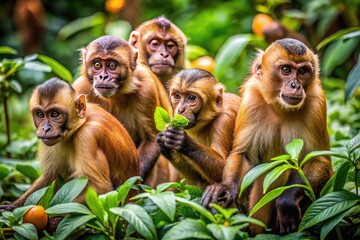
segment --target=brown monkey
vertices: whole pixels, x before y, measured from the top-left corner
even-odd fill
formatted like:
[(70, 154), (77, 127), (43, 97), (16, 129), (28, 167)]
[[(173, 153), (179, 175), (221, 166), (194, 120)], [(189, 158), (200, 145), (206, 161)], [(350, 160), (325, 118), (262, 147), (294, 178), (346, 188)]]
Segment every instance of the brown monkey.
[(73, 87), (80, 93), (87, 94), (89, 101), (100, 104), (104, 108), (116, 117), (125, 127), (130, 134), (137, 148), (140, 161), (140, 176), (145, 180), (147, 184), (154, 186), (159, 181), (155, 180), (159, 177), (160, 182), (167, 180), (168, 170), (164, 168), (169, 165), (165, 159), (161, 159), (159, 165), (164, 166), (159, 169), (160, 173), (156, 176), (152, 176), (151, 179), (147, 179), (160, 154), (156, 141), (157, 132), (154, 121), (154, 112), (157, 106), (161, 106), (170, 111), (170, 106), (165, 88), (161, 84), (154, 73), (146, 66), (137, 61), (137, 55), (125, 40), (112, 36), (103, 36), (95, 40), (82, 50), (82, 76), (73, 83)]
[[(253, 66), (253, 72), (241, 88), (242, 102), (237, 116), (234, 134), (234, 145), (225, 167), (222, 183), (208, 187), (201, 202), (206, 206), (211, 202), (217, 202), (217, 198), (222, 195), (226, 195), (229, 203), (237, 198), (238, 190), (244, 175), (251, 168), (261, 163), (270, 161), (271, 158), (284, 154), (285, 145), (295, 138), (300, 138), (304, 140), (304, 146), (302, 155), (315, 150), (328, 150), (330, 146), (326, 122), (326, 103), (319, 76), (319, 68), (317, 56), (301, 42), (295, 39), (285, 38), (275, 42), (268, 47), (265, 52), (259, 52)], [(274, 201), (260, 209), (252, 216), (264, 222), (276, 233), (285, 234), (296, 231), (303, 212), (310, 201), (302, 188), (291, 188), (283, 193)], [(323, 156), (318, 156), (306, 163), (303, 170), (317, 195), (325, 183), (332, 174), (332, 169), (330, 159)], [(250, 194), (249, 203), (250, 211), (264, 195), (262, 186), (265, 175), (254, 181)], [(289, 171), (284, 174), (273, 184), (272, 188), (299, 183), (303, 183), (300, 177), (294, 172)], [(264, 229), (253, 226), (254, 233), (261, 233)]]
[(164, 131), (158, 134), (157, 140), (163, 155), (169, 159), (172, 163), (184, 176), (189, 182), (203, 188), (210, 184), (221, 181), (226, 159), (231, 150), (233, 138), (233, 130), (238, 109), (240, 102), (240, 97), (234, 94), (224, 93), (224, 86), (216, 80), (212, 74), (204, 70), (198, 69), (188, 69), (181, 71), (172, 78), (169, 83), (170, 99), (174, 113), (180, 114), (188, 119), (189, 123), (184, 129), (180, 129), (169, 127)]
[[(69, 83), (56, 78), (52, 78), (36, 88), (31, 97), (29, 104), (34, 123), (37, 129), (37, 137), (41, 140), (38, 154), (44, 172), (35, 182), (32, 187), (11, 205), (5, 206), (6, 209), (22, 206), (29, 195), (39, 189), (47, 186), (60, 177), (66, 181), (84, 176), (89, 180), (88, 185), (92, 186), (99, 195), (110, 191), (123, 183), (130, 177), (139, 175), (138, 157), (134, 143), (122, 124), (109, 113), (95, 104), (87, 103), (83, 94), (77, 96), (75, 91)], [(85, 191), (78, 196), (76, 201), (85, 203)]]
[(185, 35), (178, 27), (165, 17), (163, 16), (145, 22), (136, 28), (135, 31), (131, 32), (129, 42), (132, 47), (138, 49), (140, 61), (150, 67), (150, 68), (159, 78), (163, 84), (165, 86), (169, 79), (180, 70), (184, 68), (185, 60), (184, 50), (187, 40)]

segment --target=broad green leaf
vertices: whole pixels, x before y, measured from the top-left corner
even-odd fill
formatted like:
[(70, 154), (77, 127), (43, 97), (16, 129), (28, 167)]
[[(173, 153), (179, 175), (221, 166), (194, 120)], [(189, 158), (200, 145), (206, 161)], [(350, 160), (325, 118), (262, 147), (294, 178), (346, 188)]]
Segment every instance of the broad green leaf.
[(67, 203), (73, 201), (83, 190), (86, 186), (88, 181), (88, 179), (84, 178), (79, 178), (70, 181), (63, 185), (55, 195), (52, 201), (51, 200), (50, 206), (53, 206), (57, 204), (63, 203)]
[(250, 170), (244, 177), (242, 182), (240, 191), (239, 196), (240, 197), (243, 191), (249, 186), (257, 179), (263, 174), (278, 165), (283, 164), (288, 162), (284, 160), (279, 160), (274, 162), (264, 163), (259, 165)]
[(156, 191), (158, 192), (162, 192), (170, 188), (176, 188), (178, 184), (177, 182), (164, 182), (166, 183), (161, 183), (156, 186)]
[(162, 193), (149, 194), (149, 199), (151, 199), (161, 210), (173, 223), (174, 220), (176, 208), (176, 205), (175, 196), (173, 192), (160, 192)]
[(334, 184), (333, 187), (333, 191), (339, 191), (343, 189), (347, 181), (348, 174), (349, 170), (353, 167), (353, 164), (349, 161), (345, 161), (339, 168), (335, 174)]
[(249, 34), (238, 34), (229, 38), (225, 43), (219, 50), (215, 58), (216, 65), (215, 66), (215, 77), (220, 78), (223, 74), (231, 65), (235, 63), (236, 59), (240, 56), (243, 51), (248, 44), (250, 40), (251, 35)]
[(325, 221), (324, 222), (321, 228), (320, 239), (322, 240), (326, 239), (325, 238), (331, 230), (335, 229), (335, 227), (344, 217), (350, 215), (348, 214), (356, 212), (360, 210), (360, 206), (355, 206), (343, 212)]
[(30, 62), (25, 62), (23, 69), (32, 70), (32, 71), (47, 72), (51, 72), (52, 70), (52, 69), (49, 65), (36, 61), (32, 61)]
[(118, 207), (120, 202), (118, 199), (118, 192), (116, 191), (111, 191), (107, 193), (99, 196), (98, 198), (104, 210), (108, 213), (109, 219), (109, 221), (112, 223), (110, 224), (115, 224), (116, 220), (116, 216), (110, 212), (110, 208)]
[(227, 226), (227, 227), (221, 224), (217, 224), (211, 223), (213, 224), (209, 224), (206, 226), (207, 228), (212, 234), (216, 239), (235, 239), (236, 234), (237, 234), (240, 229), (240, 226)]
[(172, 119), (170, 123), (168, 124), (172, 127), (176, 128), (180, 128), (188, 125), (189, 120), (185, 117), (179, 114), (175, 114)]
[(285, 146), (286, 151), (291, 157), (291, 159), (296, 160), (298, 160), (300, 154), (303, 147), (304, 143), (302, 139), (293, 139), (292, 141)]
[(205, 208), (199, 204), (195, 202), (179, 197), (175, 196), (175, 200), (178, 202), (191, 208), (194, 210), (198, 211), (201, 215), (205, 217), (209, 220), (214, 223), (216, 223), (216, 220), (212, 213)]
[(320, 197), (322, 197), (327, 194), (333, 191), (333, 186), (335, 179), (336, 176), (334, 174), (326, 183), (322, 189), (320, 193)]
[(228, 208), (226, 209), (219, 205), (215, 203), (212, 203), (210, 206), (216, 210), (218, 212), (223, 215), (225, 219), (229, 219), (232, 215), (238, 212), (238, 209), (236, 208)]
[(13, 215), (16, 219), (20, 219), (29, 209), (35, 206), (36, 205), (27, 205), (29, 206), (25, 206), (17, 208), (13, 211)]
[(265, 177), (263, 184), (263, 193), (266, 193), (271, 184), (275, 181), (286, 171), (290, 169), (296, 169), (295, 167), (289, 164), (283, 164), (285, 165), (278, 166), (270, 171)]
[(127, 204), (123, 207), (115, 208), (111, 208), (110, 211), (117, 215), (118, 215), (125, 219), (138, 233), (146, 239), (157, 239), (157, 235), (156, 228), (152, 219), (145, 209), (144, 209), (138, 205), (132, 204)]
[(39, 173), (35, 170), (35, 168), (29, 165), (23, 164), (17, 164), (16, 166), (16, 170), (23, 174), (25, 176), (31, 179), (31, 180), (35, 180), (39, 177)]
[(162, 240), (170, 240), (191, 239), (214, 239), (203, 221), (195, 219), (188, 218), (180, 222), (176, 225), (168, 230), (162, 238)]
[(36, 229), (33, 224), (27, 223), (25, 223), (19, 226), (13, 226), (13, 230), (19, 234), (27, 239), (33, 240), (37, 240), (38, 239), (38, 235)]
[(288, 186), (281, 187), (274, 189), (263, 196), (259, 202), (255, 205), (251, 211), (250, 210), (249, 216), (251, 216), (261, 208), (265, 205), (279, 196), (286, 190), (290, 188), (295, 187), (295, 185), (292, 185)]
[(50, 186), (46, 188), (46, 190), (44, 194), (40, 199), (38, 203), (38, 205), (40, 205), (44, 207), (44, 209), (45, 209), (49, 208), (51, 200), (53, 199), (55, 190), (55, 181), (53, 181)]
[(0, 46), (0, 54), (9, 54), (16, 55), (18, 52), (14, 49), (10, 47), (6, 46)]
[(0, 164), (0, 180), (2, 180), (8, 176), (10, 172), (9, 168), (2, 164)]
[(356, 149), (360, 147), (360, 133), (358, 134), (349, 141), (348, 142), (346, 146), (346, 147), (349, 152), (350, 153), (354, 152)]
[(55, 235), (55, 239), (58, 240), (68, 239), (68, 237), (70, 234), (81, 226), (89, 221), (95, 217), (94, 215), (67, 215), (59, 224), (56, 230)]
[(61, 64), (57, 61), (56, 60), (44, 55), (38, 55), (38, 59), (46, 64), (51, 67), (52, 71), (60, 78), (68, 82), (71, 82), (73, 79), (71, 72), (67, 69)]
[(87, 190), (86, 195), (85, 194), (86, 203), (92, 212), (102, 224), (106, 225), (107, 223), (108, 215), (105, 211), (101, 204), (97, 194), (93, 187), (90, 186)]
[(345, 101), (349, 100), (351, 98), (355, 91), (360, 85), (360, 80), (359, 82), (360, 76), (360, 56), (359, 56), (355, 66), (351, 69), (346, 79), (345, 90)]
[(154, 115), (154, 119), (156, 126), (157, 130), (162, 131), (165, 129), (167, 124), (170, 123), (170, 117), (166, 110), (164, 108), (157, 106)]
[(22, 91), (22, 87), (18, 81), (14, 80), (10, 80), (9, 82), (9, 86), (15, 91), (18, 93), (21, 93)]
[(46, 213), (49, 214), (57, 215), (61, 215), (69, 213), (76, 213), (83, 214), (92, 215), (92, 212), (84, 205), (76, 202), (72, 202), (70, 203), (66, 203), (58, 204), (47, 209), (46, 208)]
[(307, 154), (301, 162), (300, 164), (300, 168), (302, 168), (303, 165), (309, 160), (314, 157), (323, 155), (324, 156), (326, 155), (331, 156), (335, 154), (334, 152), (326, 150), (321, 150), (323, 151), (314, 151)]
[(284, 154), (279, 156), (278, 156), (271, 159), (272, 161), (283, 160), (290, 160), (291, 158), (292, 157), (288, 154)]
[(247, 223), (254, 224), (260, 226), (264, 228), (266, 228), (266, 225), (264, 223), (257, 219), (250, 217), (247, 216), (243, 214), (237, 214), (233, 216), (229, 219), (229, 223), (230, 221), (231, 225), (234, 225), (243, 223)]
[(299, 226), (299, 231), (302, 231), (306, 229), (315, 225), (316, 224), (326, 220), (342, 212), (347, 210), (353, 206), (360, 201), (360, 197), (353, 193), (346, 191), (340, 191), (336, 192), (332, 192), (320, 198), (311, 204), (304, 214), (301, 222)]
[(24, 204), (24, 206), (31, 205), (37, 205), (39, 201), (45, 193), (48, 188), (49, 187), (44, 187), (46, 188), (42, 188), (32, 193), (26, 200)]
[(134, 185), (139, 181), (139, 182), (142, 181), (141, 177), (137, 176), (127, 179), (121, 186), (120, 186), (116, 189), (118, 193), (118, 199), (121, 205), (123, 205), (125, 202), (126, 197), (127, 197), (129, 192)]
[(330, 43), (342, 38), (344, 36), (352, 32), (358, 32), (360, 29), (359, 27), (354, 27), (352, 28), (347, 28), (339, 31), (331, 35), (320, 42), (316, 47), (317, 50), (319, 50)]

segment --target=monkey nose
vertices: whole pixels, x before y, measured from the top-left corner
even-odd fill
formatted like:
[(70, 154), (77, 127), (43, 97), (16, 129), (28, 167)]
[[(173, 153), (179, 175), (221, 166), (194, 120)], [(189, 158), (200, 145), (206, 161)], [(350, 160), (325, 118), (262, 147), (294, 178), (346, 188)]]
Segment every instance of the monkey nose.
[(291, 87), (295, 89), (300, 89), (301, 88), (301, 84), (297, 81), (296, 80), (292, 82), (291, 83)]
[(105, 81), (109, 80), (110, 78), (110, 76), (108, 75), (103, 75), (105, 76), (101, 75), (99, 76), (100, 80)]

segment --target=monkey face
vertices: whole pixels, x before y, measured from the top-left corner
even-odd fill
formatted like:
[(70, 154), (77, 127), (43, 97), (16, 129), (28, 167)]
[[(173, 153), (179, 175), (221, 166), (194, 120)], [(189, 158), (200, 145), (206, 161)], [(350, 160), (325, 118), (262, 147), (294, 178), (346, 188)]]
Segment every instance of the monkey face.
[(127, 78), (127, 67), (112, 59), (107, 59), (97, 58), (92, 62), (91, 69), (93, 82), (93, 86), (95, 93), (99, 95), (107, 98), (113, 96), (117, 92), (121, 85)]
[(193, 93), (189, 92), (184, 93), (177, 91), (173, 91), (169, 94), (171, 95), (171, 104), (175, 114), (179, 114), (185, 117), (189, 120), (188, 125), (183, 128), (188, 129), (189, 129), (195, 126), (197, 122), (197, 117), (202, 107), (202, 102), (199, 96)]
[(56, 108), (53, 107), (49, 109), (45, 109), (41, 107), (37, 107), (32, 110), (32, 114), (34, 123), (37, 129), (37, 136), (44, 144), (48, 146), (52, 146), (61, 141), (63, 136), (65, 132), (68, 115), (61, 109)]

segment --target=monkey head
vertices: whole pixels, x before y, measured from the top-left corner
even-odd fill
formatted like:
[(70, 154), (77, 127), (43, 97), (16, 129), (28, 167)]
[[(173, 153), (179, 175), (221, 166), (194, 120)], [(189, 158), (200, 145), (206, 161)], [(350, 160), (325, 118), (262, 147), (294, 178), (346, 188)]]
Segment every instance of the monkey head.
[(169, 91), (170, 99), (174, 115), (175, 114), (179, 114), (187, 118), (189, 122), (185, 129), (189, 129), (195, 127), (199, 128), (208, 123), (221, 111), (223, 95), (223, 86), (216, 80), (212, 74), (205, 70), (192, 68), (194, 69), (186, 69), (179, 72), (170, 80), (169, 87)]
[(292, 111), (300, 109), (304, 105), (307, 93), (313, 84), (317, 84), (318, 78), (318, 60), (316, 55), (304, 44), (298, 40), (287, 38), (278, 40), (271, 44), (264, 52), (260, 52), (255, 64), (255, 72), (256, 76), (260, 81), (260, 91), (265, 99), (269, 104), (278, 104), (280, 108), (286, 111)]
[(174, 24), (165, 17), (162, 16), (157, 18), (147, 21), (142, 24), (131, 33), (129, 41), (131, 46), (139, 50), (140, 58), (141, 62), (149, 66), (154, 73), (159, 76), (172, 74), (176, 68), (180, 69), (184, 68), (184, 50), (187, 40), (183, 32)]
[(83, 72), (83, 76), (86, 76), (93, 86), (94, 91), (96, 94), (107, 98), (113, 96), (125, 83), (127, 79), (129, 79), (136, 66), (137, 53), (134, 52), (125, 40), (112, 36), (102, 36), (104, 37), (97, 38), (82, 50)]
[(30, 99), (29, 106), (33, 118), (34, 124), (37, 129), (36, 135), (46, 146), (53, 146), (59, 142), (67, 139), (85, 122), (86, 102), (85, 95), (82, 94), (77, 97), (75, 91), (69, 83), (56, 78), (52, 78), (39, 86), (35, 89)]

